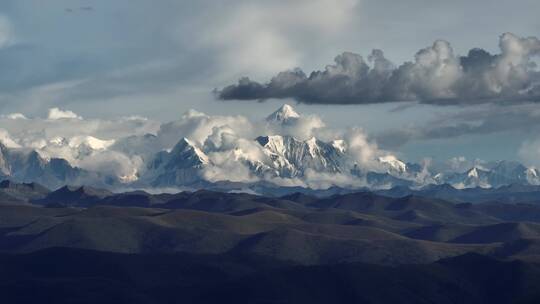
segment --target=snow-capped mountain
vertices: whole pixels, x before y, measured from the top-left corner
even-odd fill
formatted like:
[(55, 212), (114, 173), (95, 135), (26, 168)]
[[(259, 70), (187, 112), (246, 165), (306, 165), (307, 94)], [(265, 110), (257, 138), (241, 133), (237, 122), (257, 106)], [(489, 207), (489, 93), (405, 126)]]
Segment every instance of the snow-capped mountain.
[(146, 174), (142, 180), (149, 182), (154, 186), (162, 187), (188, 185), (202, 179), (200, 171), (210, 164), (210, 160), (196, 145), (186, 138), (182, 138), (174, 147), (170, 152), (164, 151), (157, 153), (154, 158), (148, 166)]
[(268, 166), (275, 171), (277, 176), (291, 178), (302, 176), (306, 170), (313, 170), (317, 172), (334, 173), (339, 173), (342, 169), (340, 163), (343, 159), (344, 155), (342, 151), (331, 144), (326, 143), (319, 140), (314, 137), (304, 141), (299, 140), (291, 136), (283, 136), (276, 135), (272, 136), (261, 136), (256, 139), (259, 144), (264, 148), (263, 151), (271, 160)]
[(293, 107), (287, 104), (285, 104), (266, 118), (266, 121), (273, 123), (273, 122), (277, 122), (281, 123), (300, 118), (300, 114), (297, 113)]
[(96, 182), (95, 175), (78, 168), (73, 168), (67, 160), (56, 158), (46, 159), (41, 157), (35, 150), (8, 148), (0, 143), (0, 177), (7, 179), (7, 178), (22, 182), (37, 182), (51, 188), (55, 188), (70, 183), (80, 183), (86, 181)]
[(500, 161), (485, 164), (484, 166), (475, 165), (465, 172), (452, 172), (444, 174), (438, 174), (435, 178), (438, 183), (447, 183), (458, 189), (467, 188), (496, 188), (507, 185), (518, 184), (524, 185), (529, 184), (537, 186), (540, 182), (538, 170), (534, 168), (528, 168), (517, 162), (507, 161)]
[(0, 142), (0, 175), (3, 176), (9, 176), (11, 172), (10, 164), (9, 163), (7, 158), (8, 156), (8, 149), (4, 144)]
[(390, 174), (394, 175), (402, 175), (407, 173), (407, 165), (403, 162), (392, 155), (385, 155), (387, 156), (382, 156), (378, 158), (379, 162), (384, 165), (387, 169)]
[(77, 160), (82, 160), (87, 157), (99, 152), (105, 151), (116, 142), (113, 140), (104, 140), (91, 136), (76, 136), (69, 138), (58, 136), (56, 136), (47, 141), (44, 140), (33, 144), (37, 151), (43, 158), (50, 158), (61, 157), (69, 161), (70, 163), (75, 164)]
[(160, 187), (198, 187), (214, 183), (234, 183), (249, 186), (255, 184), (302, 187), (333, 187), (387, 189), (394, 187), (422, 188), (428, 185), (450, 185), (455, 188), (495, 188), (507, 185), (540, 185), (540, 172), (516, 162), (505, 161), (495, 162), (478, 162), (466, 169), (443, 169), (436, 171), (428, 166), (404, 161), (387, 151), (379, 150), (362, 136), (353, 138), (337, 134), (332, 137), (325, 132), (322, 137), (331, 139), (321, 140), (314, 131), (322, 126), (320, 119), (302, 115), (289, 105), (283, 105), (258, 125), (250, 123), (244, 118), (232, 117), (213, 117), (192, 111), (177, 121), (165, 124), (154, 134), (134, 135), (111, 139), (104, 139), (89, 135), (65, 136), (50, 136), (39, 139), (41, 132), (29, 139), (11, 137), (6, 131), (0, 132), (0, 178), (24, 182), (39, 182), (51, 188), (56, 188), (68, 184), (114, 188), (120, 186), (137, 188)]

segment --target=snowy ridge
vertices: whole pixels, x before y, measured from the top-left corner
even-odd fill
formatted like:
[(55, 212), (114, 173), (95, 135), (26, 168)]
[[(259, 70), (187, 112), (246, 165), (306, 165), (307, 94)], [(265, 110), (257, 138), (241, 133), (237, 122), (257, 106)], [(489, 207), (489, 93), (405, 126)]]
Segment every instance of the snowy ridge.
[[(232, 182), (247, 184), (259, 183), (290, 186), (327, 188), (334, 186), (350, 188), (363, 188), (384, 189), (399, 186), (419, 188), (434, 184), (447, 184), (457, 188), (490, 188), (513, 184), (528, 185), (540, 185), (540, 174), (536, 168), (526, 167), (519, 163), (507, 161), (476, 163), (466, 169), (454, 169), (436, 170), (427, 165), (404, 162), (390, 152), (380, 150), (370, 143), (362, 132), (355, 137), (340, 134), (322, 141), (313, 130), (322, 127), (319, 120), (307, 119), (289, 105), (283, 105), (263, 122), (266, 126), (250, 124), (246, 119), (240, 117), (210, 116), (192, 111), (186, 113), (180, 120), (162, 125), (155, 134), (134, 135), (107, 139), (87, 134), (69, 136), (37, 133), (32, 138), (14, 137), (6, 131), (0, 129), (0, 177), (27, 182), (39, 182), (52, 188), (68, 184), (86, 185), (110, 188), (121, 187), (145, 188), (182, 187), (186, 186), (201, 187), (209, 183)], [(63, 122), (75, 123), (84, 122), (83, 118), (76, 116), (54, 120), (48, 119), (48, 123)], [(254, 130), (262, 133), (252, 137), (241, 133), (253, 134)], [(302, 132), (286, 133), (299, 128)], [(144, 123), (142, 119), (134, 123)]]
[(287, 121), (292, 119), (296, 119), (300, 118), (300, 114), (299, 114), (295, 111), (293, 107), (287, 104), (285, 104), (265, 119), (269, 122), (282, 122)]

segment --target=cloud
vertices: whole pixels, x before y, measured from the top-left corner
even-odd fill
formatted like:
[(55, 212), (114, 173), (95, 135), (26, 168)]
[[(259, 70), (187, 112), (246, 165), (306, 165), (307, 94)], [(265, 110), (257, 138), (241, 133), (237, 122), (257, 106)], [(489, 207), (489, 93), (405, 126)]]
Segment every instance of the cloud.
[(58, 108), (51, 108), (49, 111), (48, 115), (48, 119), (50, 120), (69, 119), (82, 119), (82, 117), (71, 111), (64, 111)]
[(416, 141), (438, 139), (449, 139), (464, 136), (493, 134), (503, 132), (517, 132), (521, 134), (540, 132), (540, 110), (536, 104), (526, 103), (521, 103), (508, 106), (501, 104), (484, 104), (472, 106), (465, 109), (459, 108), (459, 111), (449, 111), (437, 114), (434, 118), (430, 119), (426, 123), (404, 125), (398, 128), (383, 131), (376, 135), (377, 142), (383, 147), (389, 149), (395, 149), (412, 141)]
[[(111, 120), (82, 118), (73, 112), (68, 110), (53, 109), (49, 110), (48, 118), (32, 117), (27, 117), (21, 113), (17, 113), (4, 116), (0, 116), (0, 124), (6, 133), (1, 134), (9, 134), (10, 142), (16, 142), (19, 146), (38, 150), (44, 157), (62, 157), (73, 162), (77, 159), (80, 153), (89, 150), (103, 150), (107, 148), (113, 148), (113, 144), (120, 139), (147, 134), (154, 134), (158, 131), (160, 123), (141, 117), (123, 117)], [(8, 137), (2, 136), (1, 141), (6, 142)]]
[(107, 176), (114, 176), (118, 177), (120, 181), (126, 183), (135, 181), (139, 178), (139, 173), (143, 167), (143, 161), (141, 157), (136, 156), (130, 157), (122, 153), (115, 151), (109, 151), (99, 151), (88, 156), (76, 163), (77, 166), (94, 172), (98, 172)]
[(142, 117), (125, 117), (112, 120), (96, 119), (86, 119), (69, 110), (61, 110), (56, 107), (49, 110), (47, 118), (27, 117), (20, 113), (11, 114), (6, 116), (0, 116), (0, 124), (5, 129), (0, 129), (0, 142), (10, 148), (36, 150), (44, 159), (59, 158), (64, 159), (74, 166), (107, 176), (117, 177), (121, 182), (127, 183), (137, 179), (141, 171), (144, 171), (143, 161), (144, 149), (133, 149), (128, 153), (116, 146), (116, 142), (132, 136), (140, 136), (151, 133), (156, 134), (160, 124)]
[(414, 61), (404, 63), (396, 67), (386, 58), (382, 50), (374, 50), (366, 60), (360, 55), (354, 53), (346, 52), (336, 57), (333, 64), (326, 66), (323, 71), (314, 71), (308, 75), (299, 69), (280, 72), (267, 83), (259, 83), (244, 77), (236, 84), (228, 86), (217, 92), (219, 98), (225, 100), (263, 100), (273, 98), (293, 98), (300, 102), (315, 104), (363, 104), (396, 101), (417, 101), (435, 104), (468, 104), (492, 102), (533, 101), (540, 101), (540, 73), (534, 59), (540, 56), (540, 40), (535, 37), (522, 37), (509, 33), (504, 33), (499, 40), (500, 53), (495, 55), (481, 49), (473, 49), (465, 56), (457, 56), (449, 42), (441, 40), (435, 41), (432, 46), (422, 49), (416, 53)]
[(267, 128), (268, 133), (272, 134), (287, 135), (295, 137), (302, 140), (308, 139), (316, 134), (319, 135), (323, 135), (318, 133), (325, 130), (326, 124), (322, 121), (320, 117), (316, 115), (302, 115), (302, 116), (290, 118), (285, 121), (280, 122), (270, 121), (263, 127)]
[(362, 129), (354, 128), (347, 131), (345, 135), (344, 139), (347, 144), (346, 148), (349, 154), (351, 155), (355, 162), (366, 168), (374, 169), (374, 162), (381, 153), (378, 148), (377, 145), (369, 140), (367, 135)]
[(241, 116), (222, 116), (218, 115), (212, 116), (193, 110), (188, 110), (179, 120), (162, 124), (157, 133), (161, 145), (165, 150), (170, 148), (183, 137), (188, 138), (193, 141), (198, 145), (202, 146), (208, 137), (214, 133), (216, 127), (225, 127), (242, 137), (250, 137), (255, 138), (257, 131), (257, 127), (245, 117)]
[(256, 69), (256, 73), (266, 74), (293, 67), (302, 61), (303, 53), (299, 51), (302, 45), (312, 45), (315, 40), (319, 43), (326, 41), (344, 30), (354, 18), (354, 9), (358, 4), (359, 0), (299, 0), (295, 1), (279, 0), (272, 1), (264, 0), (262, 1), (232, 1), (218, 10), (207, 10), (212, 17), (205, 20), (205, 24), (200, 26), (202, 34), (195, 38), (195, 44), (204, 48), (218, 50), (216, 57), (219, 62), (220, 69), (227, 70), (229, 74), (244, 73), (252, 69)]
[(13, 113), (3, 116), (9, 119), (13, 120), (24, 119), (22, 120), (28, 119), (24, 114), (20, 113)]
[(518, 151), (518, 155), (525, 164), (533, 166), (540, 169), (540, 139), (537, 139), (526, 141), (521, 145)]

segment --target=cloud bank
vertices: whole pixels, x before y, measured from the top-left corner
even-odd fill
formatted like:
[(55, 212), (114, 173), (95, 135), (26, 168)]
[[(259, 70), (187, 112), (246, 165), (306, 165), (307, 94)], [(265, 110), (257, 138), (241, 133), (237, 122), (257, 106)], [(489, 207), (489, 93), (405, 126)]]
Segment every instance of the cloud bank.
[(510, 106), (503, 104), (483, 104), (476, 106), (470, 106), (466, 108), (461, 108), (457, 111), (451, 112), (440, 113), (426, 122), (418, 123), (413, 123), (397, 128), (387, 130), (380, 132), (376, 135), (377, 142), (383, 147), (390, 149), (396, 149), (408, 143), (416, 141), (431, 140), (450, 139), (468, 136), (485, 136), (507, 132), (512, 132), (512, 134), (516, 134), (536, 137), (540, 129), (539, 118), (540, 120), (540, 110), (537, 104), (529, 103), (521, 103)]
[(540, 101), (540, 72), (535, 62), (540, 55), (540, 40), (535, 37), (520, 37), (511, 33), (506, 33), (500, 36), (499, 42), (500, 54), (492, 54), (482, 49), (473, 49), (465, 56), (456, 55), (449, 42), (441, 40), (435, 41), (433, 45), (417, 52), (413, 61), (396, 66), (385, 57), (382, 50), (373, 50), (366, 60), (360, 55), (354, 53), (346, 52), (336, 57), (334, 64), (326, 66), (324, 70), (312, 72), (308, 75), (299, 68), (292, 70), (280, 72), (267, 83), (260, 83), (244, 77), (236, 84), (228, 86), (216, 92), (221, 100), (263, 100), (273, 98), (292, 98), (302, 103), (315, 104), (364, 104), (397, 101), (417, 101), (436, 104), (468, 104), (494, 102)]

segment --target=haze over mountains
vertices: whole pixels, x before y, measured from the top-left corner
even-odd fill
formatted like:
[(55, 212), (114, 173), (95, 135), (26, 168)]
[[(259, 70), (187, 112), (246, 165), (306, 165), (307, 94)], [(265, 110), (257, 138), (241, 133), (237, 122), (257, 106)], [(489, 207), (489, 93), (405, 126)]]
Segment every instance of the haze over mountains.
[[(79, 128), (92, 124), (97, 126), (95, 133), (105, 132), (107, 123), (86, 122), (74, 113), (55, 109), (47, 120), (37, 121), (19, 116), (10, 116), (14, 124), (29, 125), (29, 130), (15, 132), (14, 137), (4, 130), (0, 139), (0, 177), (22, 182), (38, 182), (50, 188), (58, 188), (64, 185), (86, 185), (110, 189), (148, 188), (195, 189), (206, 188), (218, 184), (223, 188), (253, 190), (262, 185), (268, 188), (295, 187), (322, 189), (337, 187), (348, 189), (388, 189), (398, 186), (420, 189), (430, 185), (448, 184), (455, 188), (495, 188), (511, 185), (540, 185), (539, 170), (511, 161), (485, 162), (480, 161), (470, 162), (461, 158), (453, 159), (444, 166), (430, 166), (429, 161), (419, 164), (402, 161), (391, 152), (379, 149), (360, 129), (333, 130), (326, 127), (319, 117), (299, 114), (290, 105), (284, 105), (261, 122), (252, 122), (243, 117), (209, 116), (193, 111), (187, 113), (178, 121), (150, 127), (142, 118), (134, 118), (121, 122), (126, 130), (136, 125), (140, 129), (130, 135), (128, 131), (119, 132), (115, 138), (98, 138)], [(74, 126), (69, 132), (57, 127), (70, 124)], [(43, 127), (45, 133), (34, 131), (35, 125)]]

